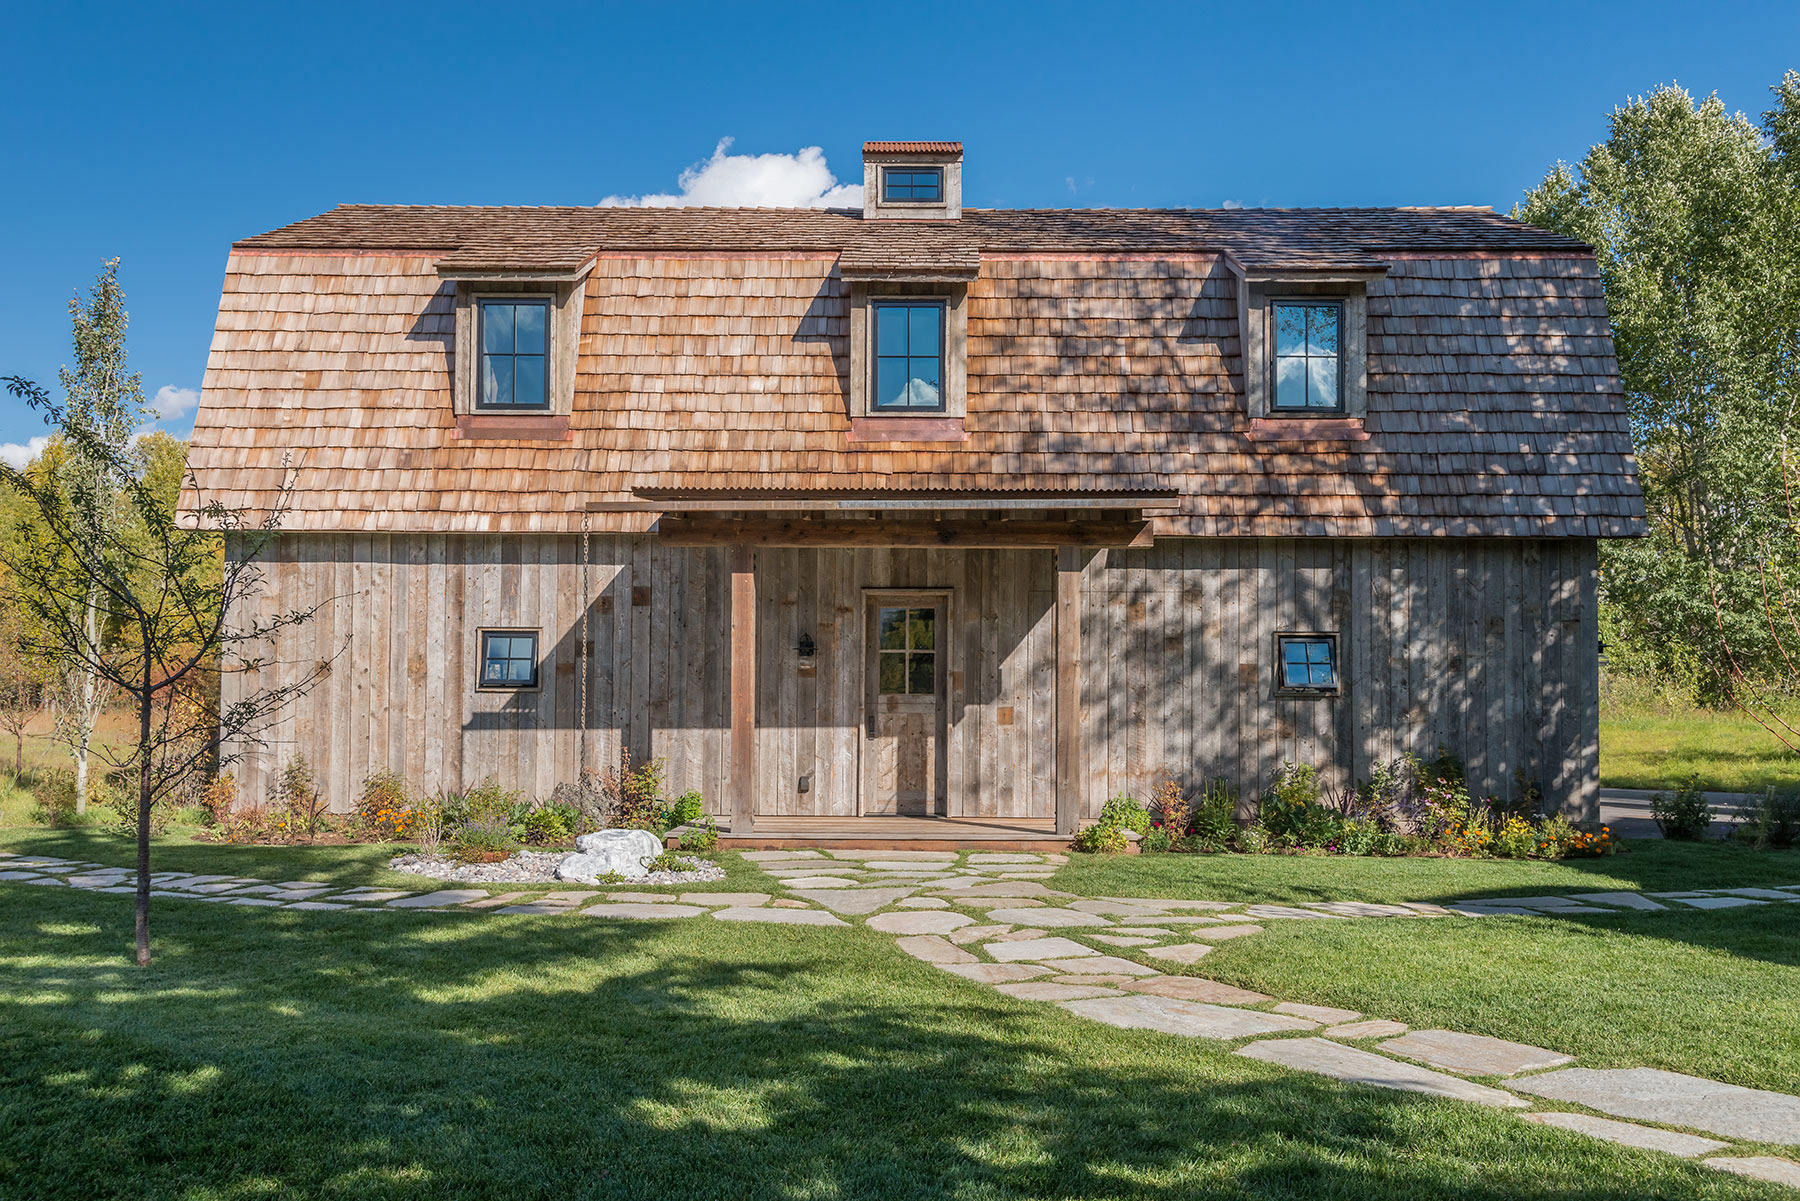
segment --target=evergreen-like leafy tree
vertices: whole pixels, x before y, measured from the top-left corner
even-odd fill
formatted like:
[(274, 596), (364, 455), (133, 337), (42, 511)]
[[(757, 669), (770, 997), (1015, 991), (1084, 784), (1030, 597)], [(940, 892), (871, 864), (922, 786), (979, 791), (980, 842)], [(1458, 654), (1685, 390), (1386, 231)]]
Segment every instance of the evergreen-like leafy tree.
[(1594, 244), (1604, 280), (1652, 531), (1648, 539), (1602, 544), (1602, 620), (1615, 659), (1681, 682), (1709, 703), (1733, 696), (1733, 679), (1748, 675), (1764, 683), (1784, 670), (1768, 616), (1770, 600), (1789, 605), (1800, 595), (1800, 545), (1792, 529), (1782, 465), (1794, 456), (1796, 403), (1800, 401), (1800, 73), (1790, 73), (1773, 89), (1776, 100), (1760, 124), (1726, 109), (1715, 95), (1697, 103), (1680, 88), (1666, 87), (1614, 110), (1608, 140), (1593, 147), (1577, 168), (1558, 163), (1513, 215)]

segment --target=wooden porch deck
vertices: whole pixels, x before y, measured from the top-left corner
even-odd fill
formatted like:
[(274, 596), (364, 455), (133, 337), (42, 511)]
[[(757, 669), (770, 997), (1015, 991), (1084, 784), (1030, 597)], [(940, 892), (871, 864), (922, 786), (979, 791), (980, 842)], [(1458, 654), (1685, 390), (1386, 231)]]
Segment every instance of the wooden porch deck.
[(767, 816), (757, 817), (746, 831), (720, 829), (721, 844), (737, 850), (799, 848), (824, 845), (849, 849), (942, 850), (973, 848), (996, 851), (1066, 851), (1069, 839), (1056, 835), (1054, 819), (914, 817), (845, 817)]

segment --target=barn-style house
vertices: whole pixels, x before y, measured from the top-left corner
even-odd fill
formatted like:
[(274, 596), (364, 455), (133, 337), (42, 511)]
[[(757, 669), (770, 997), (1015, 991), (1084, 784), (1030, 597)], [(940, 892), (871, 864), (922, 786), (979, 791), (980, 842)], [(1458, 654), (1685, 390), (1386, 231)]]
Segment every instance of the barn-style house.
[(191, 455), (197, 498), (268, 508), (292, 484), (262, 606), (318, 610), (231, 692), (330, 662), (327, 678), (273, 721), (238, 773), (253, 797), (289, 757), (304, 754), (341, 810), (371, 773), (391, 768), (428, 793), (493, 780), (538, 796), (629, 751), (665, 760), (671, 792), (700, 789), (735, 840), (1065, 837), (1120, 792), (1143, 798), (1154, 774), (1228, 778), (1251, 793), (1288, 759), (1346, 786), (1402, 751), (1456, 751), (1476, 788), (1507, 797), (1523, 778), (1578, 820), (1596, 815), (1596, 539), (1641, 534), (1644, 517), (1601, 285), (1591, 248), (1477, 208), (1258, 210), (965, 210), (960, 143), (868, 142), (862, 210), (344, 206), (232, 247)]

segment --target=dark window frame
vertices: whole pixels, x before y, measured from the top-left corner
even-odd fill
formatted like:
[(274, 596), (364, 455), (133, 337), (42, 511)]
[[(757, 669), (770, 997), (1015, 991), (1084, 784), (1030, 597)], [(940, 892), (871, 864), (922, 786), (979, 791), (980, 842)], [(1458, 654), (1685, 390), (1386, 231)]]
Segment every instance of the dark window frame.
[[(553, 345), (553, 328), (557, 307), (554, 298), (537, 295), (502, 295), (479, 296), (475, 298), (475, 343), (476, 358), (472, 412), (549, 412), (552, 408), (554, 358)], [(486, 401), (484, 385), (486, 362), (496, 355), (514, 360), (515, 368), (517, 359), (539, 357), (543, 359), (544, 398), (541, 403), (494, 403)], [(486, 347), (487, 310), (500, 304), (515, 308), (528, 305), (540, 308), (544, 315), (544, 350), (542, 355), (520, 354), (517, 350), (516, 324), (513, 342), (515, 349), (509, 352), (489, 352)]]
[[(1347, 411), (1346, 380), (1346, 306), (1343, 299), (1279, 296), (1269, 298), (1266, 321), (1268, 352), (1267, 380), (1269, 413), (1287, 416), (1301, 415), (1343, 416)], [(1333, 308), (1337, 313), (1338, 347), (1336, 355), (1336, 404), (1332, 406), (1282, 405), (1279, 399), (1278, 372), (1280, 361), (1278, 350), (1278, 310), (1284, 307), (1317, 308)]]
[[(891, 415), (945, 414), (948, 410), (948, 302), (946, 298), (893, 296), (870, 299), (868, 320), (869, 368), (869, 413)], [(928, 356), (909, 354), (883, 356), (880, 344), (880, 313), (884, 308), (928, 308), (937, 309), (937, 351), (939, 400), (935, 407), (904, 406), (881, 403), (879, 389), (881, 360), (885, 357), (892, 359), (923, 359)]]
[[(881, 204), (914, 204), (938, 206), (944, 204), (945, 173), (943, 168), (926, 166), (914, 167), (896, 165), (881, 167)], [(914, 194), (921, 185), (915, 181), (902, 185), (908, 194), (898, 195), (889, 180), (895, 175), (902, 175), (913, 177), (930, 175), (935, 178), (935, 195), (919, 196)]]
[[(1318, 631), (1283, 631), (1273, 634), (1274, 686), (1275, 695), (1290, 697), (1331, 697), (1341, 695), (1344, 689), (1340, 641), (1338, 633)], [(1332, 674), (1331, 685), (1292, 685), (1287, 682), (1286, 669), (1286, 648), (1291, 643), (1324, 644), (1329, 648), (1329, 662)]]
[[(542, 647), (541, 630), (526, 628), (484, 628), (479, 631), (476, 687), (478, 691), (517, 692), (538, 690), (541, 686), (542, 662)], [(518, 638), (530, 637), (532, 645), (532, 673), (528, 682), (512, 681), (489, 682), (487, 678), (490, 639), (496, 637)], [(516, 657), (508, 655), (506, 661), (513, 662)]]

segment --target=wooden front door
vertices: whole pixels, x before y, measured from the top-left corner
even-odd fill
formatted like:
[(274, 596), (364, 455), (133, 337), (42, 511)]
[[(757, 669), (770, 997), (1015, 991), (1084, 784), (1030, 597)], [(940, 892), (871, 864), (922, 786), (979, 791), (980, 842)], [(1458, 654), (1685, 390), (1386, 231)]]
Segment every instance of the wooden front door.
[(946, 691), (948, 646), (948, 599), (941, 593), (874, 594), (868, 601), (865, 676), (865, 743), (862, 764), (862, 812), (866, 815), (944, 815), (946, 787)]

